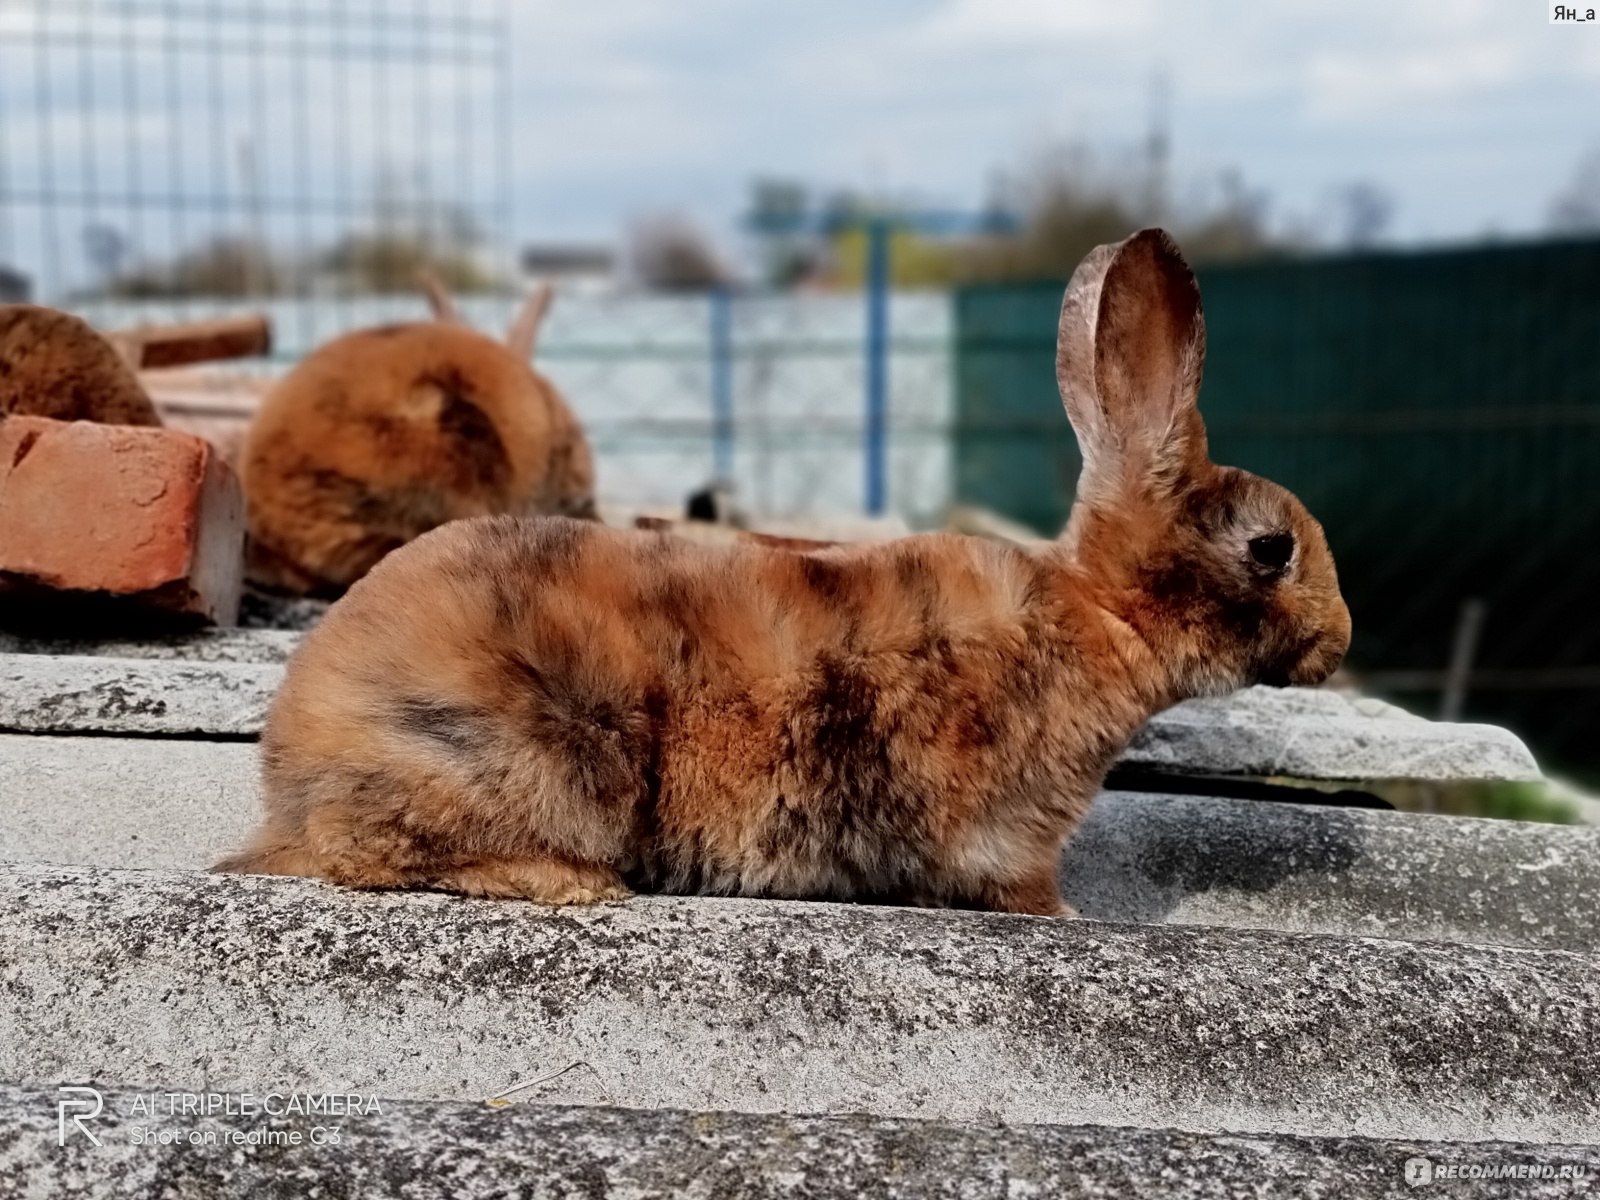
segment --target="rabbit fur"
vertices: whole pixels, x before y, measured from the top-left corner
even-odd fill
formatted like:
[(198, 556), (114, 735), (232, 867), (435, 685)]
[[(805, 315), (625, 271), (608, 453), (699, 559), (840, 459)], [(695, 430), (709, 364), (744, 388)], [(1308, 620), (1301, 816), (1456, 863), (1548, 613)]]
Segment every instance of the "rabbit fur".
[(1338, 666), (1351, 630), (1321, 527), (1277, 484), (1209, 461), (1196, 401), (1205, 338), (1197, 287), (1173, 242), (1152, 229), (1092, 252), (1072, 278), (1061, 314), (1057, 376), (1085, 456), (1077, 503), (1062, 540), (1035, 548), (943, 534), (801, 552), (754, 544), (714, 547), (567, 520), (496, 517), (447, 525), (390, 556), (337, 603), (293, 658), (262, 738), (267, 819), (251, 845), (217, 869), (317, 876), (355, 887), (422, 887), (559, 904), (624, 898), (631, 890), (868, 900), (1060, 915), (1059, 855), (1118, 754), (1150, 715), (1184, 698), (1257, 682), (1317, 684)]
[(592, 458), (581, 428), (553, 386), (528, 365), (540, 321), (549, 303), (548, 288), (535, 292), (503, 345), (464, 326), (443, 288), (432, 277), (423, 280), (437, 319), (354, 332), (326, 344), (304, 359), (270, 391), (248, 432), (240, 466), (249, 522), (248, 573), (253, 584), (294, 594), (338, 595), (384, 555), (445, 521), (494, 513), (594, 515)]
[(30, 305), (0, 305), (0, 420), (9, 415), (31, 415), (66, 421), (84, 420), (116, 425), (161, 426), (161, 420), (132, 367), (113, 345), (77, 316), (56, 310)]

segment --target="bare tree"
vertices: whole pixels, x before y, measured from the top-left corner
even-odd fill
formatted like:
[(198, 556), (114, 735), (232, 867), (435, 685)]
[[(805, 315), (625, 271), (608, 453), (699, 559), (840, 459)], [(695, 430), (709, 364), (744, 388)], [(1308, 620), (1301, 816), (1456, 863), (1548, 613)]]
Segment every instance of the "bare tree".
[(335, 273), (355, 290), (385, 293), (414, 291), (419, 271), (431, 271), (450, 289), (457, 292), (483, 291), (492, 285), (491, 280), (468, 248), (439, 245), (420, 230), (348, 234), (320, 257), (321, 266)]
[(486, 237), (472, 211), (439, 198), (421, 169), (386, 160), (378, 166), (372, 186), (372, 212), (368, 223), (341, 236), (334, 244), (314, 257), (318, 268), (336, 275), (341, 285), (359, 292), (410, 293), (420, 271), (428, 271), (454, 292), (486, 291), (495, 282), (478, 254)]
[(630, 232), (628, 258), (633, 275), (646, 287), (667, 290), (686, 290), (707, 289), (729, 282), (730, 273), (706, 236), (686, 218), (669, 215), (658, 215), (637, 223)]
[(1553, 199), (1550, 207), (1549, 224), (1553, 231), (1567, 234), (1600, 232), (1600, 147), (1595, 147), (1581, 160), (1566, 188)]
[(1340, 244), (1353, 249), (1367, 249), (1379, 242), (1387, 231), (1394, 212), (1395, 204), (1392, 194), (1377, 184), (1362, 179), (1337, 188), (1332, 198), (1335, 214), (1335, 234)]
[(826, 254), (814, 217), (811, 194), (802, 182), (785, 178), (765, 177), (753, 180), (750, 187), (750, 204), (746, 219), (748, 227), (759, 241), (763, 263), (762, 272), (769, 285), (788, 287), (816, 274)]
[(1181, 215), (1174, 221), (1175, 231), (1184, 247), (1185, 254), (1194, 262), (1227, 262), (1267, 257), (1284, 249), (1270, 231), (1268, 220), (1270, 197), (1264, 190), (1250, 187), (1237, 169), (1227, 169), (1218, 176), (1215, 202), (1195, 211)]
[(1015, 234), (976, 242), (959, 261), (962, 278), (980, 280), (1067, 278), (1080, 260), (1095, 246), (1120, 239), (1141, 226), (1159, 221), (1174, 230), (1192, 262), (1229, 261), (1280, 253), (1286, 248), (1271, 233), (1267, 219), (1269, 195), (1248, 186), (1238, 171), (1224, 171), (1204, 202), (1180, 205), (1176, 211), (1155, 211), (1152, 204), (1167, 208), (1165, 198), (1151, 186), (1147, 164), (1137, 162), (1121, 168), (1101, 164), (1085, 147), (1069, 147), (1041, 155), (1020, 170), (998, 175), (989, 207), (1023, 214), (1023, 228)]
[(168, 261), (137, 264), (103, 283), (105, 294), (132, 298), (199, 295), (229, 297), (281, 293), (293, 272), (269, 248), (248, 237), (218, 236), (209, 239)]
[(988, 207), (995, 212), (1015, 212), (1023, 215), (1023, 227), (1018, 233), (978, 240), (961, 259), (962, 275), (977, 280), (1068, 277), (1079, 261), (1097, 245), (1119, 240), (1141, 224), (1140, 196), (1146, 189), (1144, 180), (1103, 170), (1083, 146), (1069, 146), (1041, 154), (1019, 170), (997, 173), (992, 183)]
[(108, 283), (120, 276), (128, 259), (130, 248), (128, 240), (121, 230), (109, 224), (101, 222), (88, 224), (82, 231), (85, 253), (102, 283)]

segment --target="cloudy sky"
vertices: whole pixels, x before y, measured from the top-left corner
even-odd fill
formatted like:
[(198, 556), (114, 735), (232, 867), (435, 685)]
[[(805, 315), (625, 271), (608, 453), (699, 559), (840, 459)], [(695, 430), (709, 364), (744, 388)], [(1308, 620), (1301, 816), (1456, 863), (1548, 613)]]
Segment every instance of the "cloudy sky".
[(581, 6), (561, 1), (518, 6), (518, 191), (527, 216), (554, 229), (602, 233), (632, 208), (675, 206), (724, 220), (742, 204), (744, 183), (753, 172), (793, 175), (829, 184), (869, 183), (958, 205), (976, 202), (993, 167), (1021, 160), (1040, 146), (1073, 139), (1112, 148), (1137, 142), (1149, 123), (1153, 77), (1168, 77), (1175, 177), (1201, 181), (1230, 166), (1270, 193), (1278, 216), (1315, 218), (1331, 190), (1356, 179), (1376, 182), (1394, 194), (1394, 235), (1409, 241), (1537, 231), (1584, 150), (1600, 144), (1600, 28), (1553, 27), (1533, 0), (1283, 0), (1270, 4), (1212, 0), (866, 0), (780, 4), (741, 0), (602, 0)]
[[(731, 243), (753, 175), (794, 177), (825, 191), (849, 186), (954, 207), (979, 203), (991, 174), (1055, 144), (1083, 143), (1112, 155), (1136, 144), (1149, 126), (1154, 78), (1167, 79), (1175, 181), (1183, 192), (1232, 169), (1269, 195), (1275, 222), (1327, 226), (1331, 193), (1357, 180), (1380, 185), (1395, 201), (1390, 240), (1408, 243), (1536, 234), (1585, 153), (1600, 147), (1600, 27), (1553, 27), (1535, 0), (1281, 0), (1270, 4), (1217, 0), (808, 0), (521, 0), (509, 4), (511, 30), (473, 61), (510, 63), (509, 135), (501, 145), (488, 135), (499, 99), (488, 70), (440, 65), (413, 72), (399, 54), (382, 75), (344, 55), (345, 83), (315, 46), (350, 34), (374, 7), (393, 13), (398, 46), (424, 14), (460, 11), (419, 0), (331, 5), (312, 0), (213, 0), (174, 7), (155, 0), (91, 0), (53, 7), (42, 0), (0, 0), (0, 258), (82, 274), (81, 227), (92, 219), (128, 227), (151, 253), (239, 219), (255, 187), (274, 237), (310, 236), (319, 216), (292, 216), (286, 197), (369, 188), (379, 160), (425, 173), (433, 193), (478, 203), (505, 172), (515, 240), (615, 240), (631, 219), (680, 211)], [(114, 197), (128, 192), (220, 196), (219, 204), (168, 211), (119, 209)], [(51, 189), (104, 198), (48, 215), (16, 198), (39, 189), (44, 171)], [(169, 26), (163, 14), (211, 9), (231, 15), (205, 25)], [(230, 48), (242, 39), (269, 47), (257, 61)], [(252, 10), (289, 18), (240, 23)], [(108, 42), (91, 51), (86, 27)]]

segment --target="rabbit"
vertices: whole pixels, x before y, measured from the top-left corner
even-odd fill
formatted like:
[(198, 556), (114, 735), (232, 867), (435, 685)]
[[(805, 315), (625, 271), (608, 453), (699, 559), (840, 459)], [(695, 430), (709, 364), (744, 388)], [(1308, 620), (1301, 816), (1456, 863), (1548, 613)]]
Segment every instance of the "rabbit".
[(247, 434), (239, 468), (248, 509), (250, 582), (270, 590), (323, 597), (338, 595), (390, 551), (449, 520), (496, 513), (549, 513), (594, 518), (593, 460), (579, 423), (550, 383), (528, 365), (550, 294), (542, 287), (530, 298), (503, 345), (465, 327), (437, 279), (424, 279), (436, 320), (377, 328), (342, 336), (309, 355), (271, 389)]
[(495, 517), (447, 525), (388, 557), (336, 604), (293, 657), (263, 732), (264, 822), (250, 846), (215, 869), (319, 877), (356, 888), (424, 888), (562, 904), (621, 900), (636, 891), (869, 901), (1070, 916), (1058, 885), (1059, 856), (1118, 754), (1149, 716), (1184, 698), (1260, 683), (1316, 685), (1336, 669), (1348, 645), (1351, 625), (1322, 528), (1285, 488), (1209, 460), (1196, 400), (1205, 341), (1198, 287), (1167, 234), (1148, 229), (1090, 254), (1071, 279), (1062, 309), (1056, 373), (1085, 460), (1075, 508), (1061, 540), (1032, 547), (941, 533), (802, 552), (750, 543), (716, 547), (567, 520)]
[(32, 415), (67, 421), (82, 420), (121, 425), (157, 427), (163, 423), (128, 360), (106, 339), (80, 318), (58, 310), (28, 305), (0, 306), (0, 419), (7, 415)]

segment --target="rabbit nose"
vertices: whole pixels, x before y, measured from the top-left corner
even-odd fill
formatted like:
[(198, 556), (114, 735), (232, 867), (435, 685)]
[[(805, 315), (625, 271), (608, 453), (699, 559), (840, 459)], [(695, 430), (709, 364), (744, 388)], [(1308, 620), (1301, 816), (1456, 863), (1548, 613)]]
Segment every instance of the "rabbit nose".
[(1347, 612), (1344, 621), (1335, 625), (1315, 640), (1312, 644), (1287, 671), (1287, 682), (1300, 686), (1315, 686), (1329, 678), (1342, 662), (1350, 642), (1350, 626)]
[(1330, 627), (1327, 640), (1335, 657), (1335, 667), (1342, 661), (1350, 646), (1353, 632), (1352, 619), (1348, 607), (1340, 596), (1337, 602), (1338, 606)]

